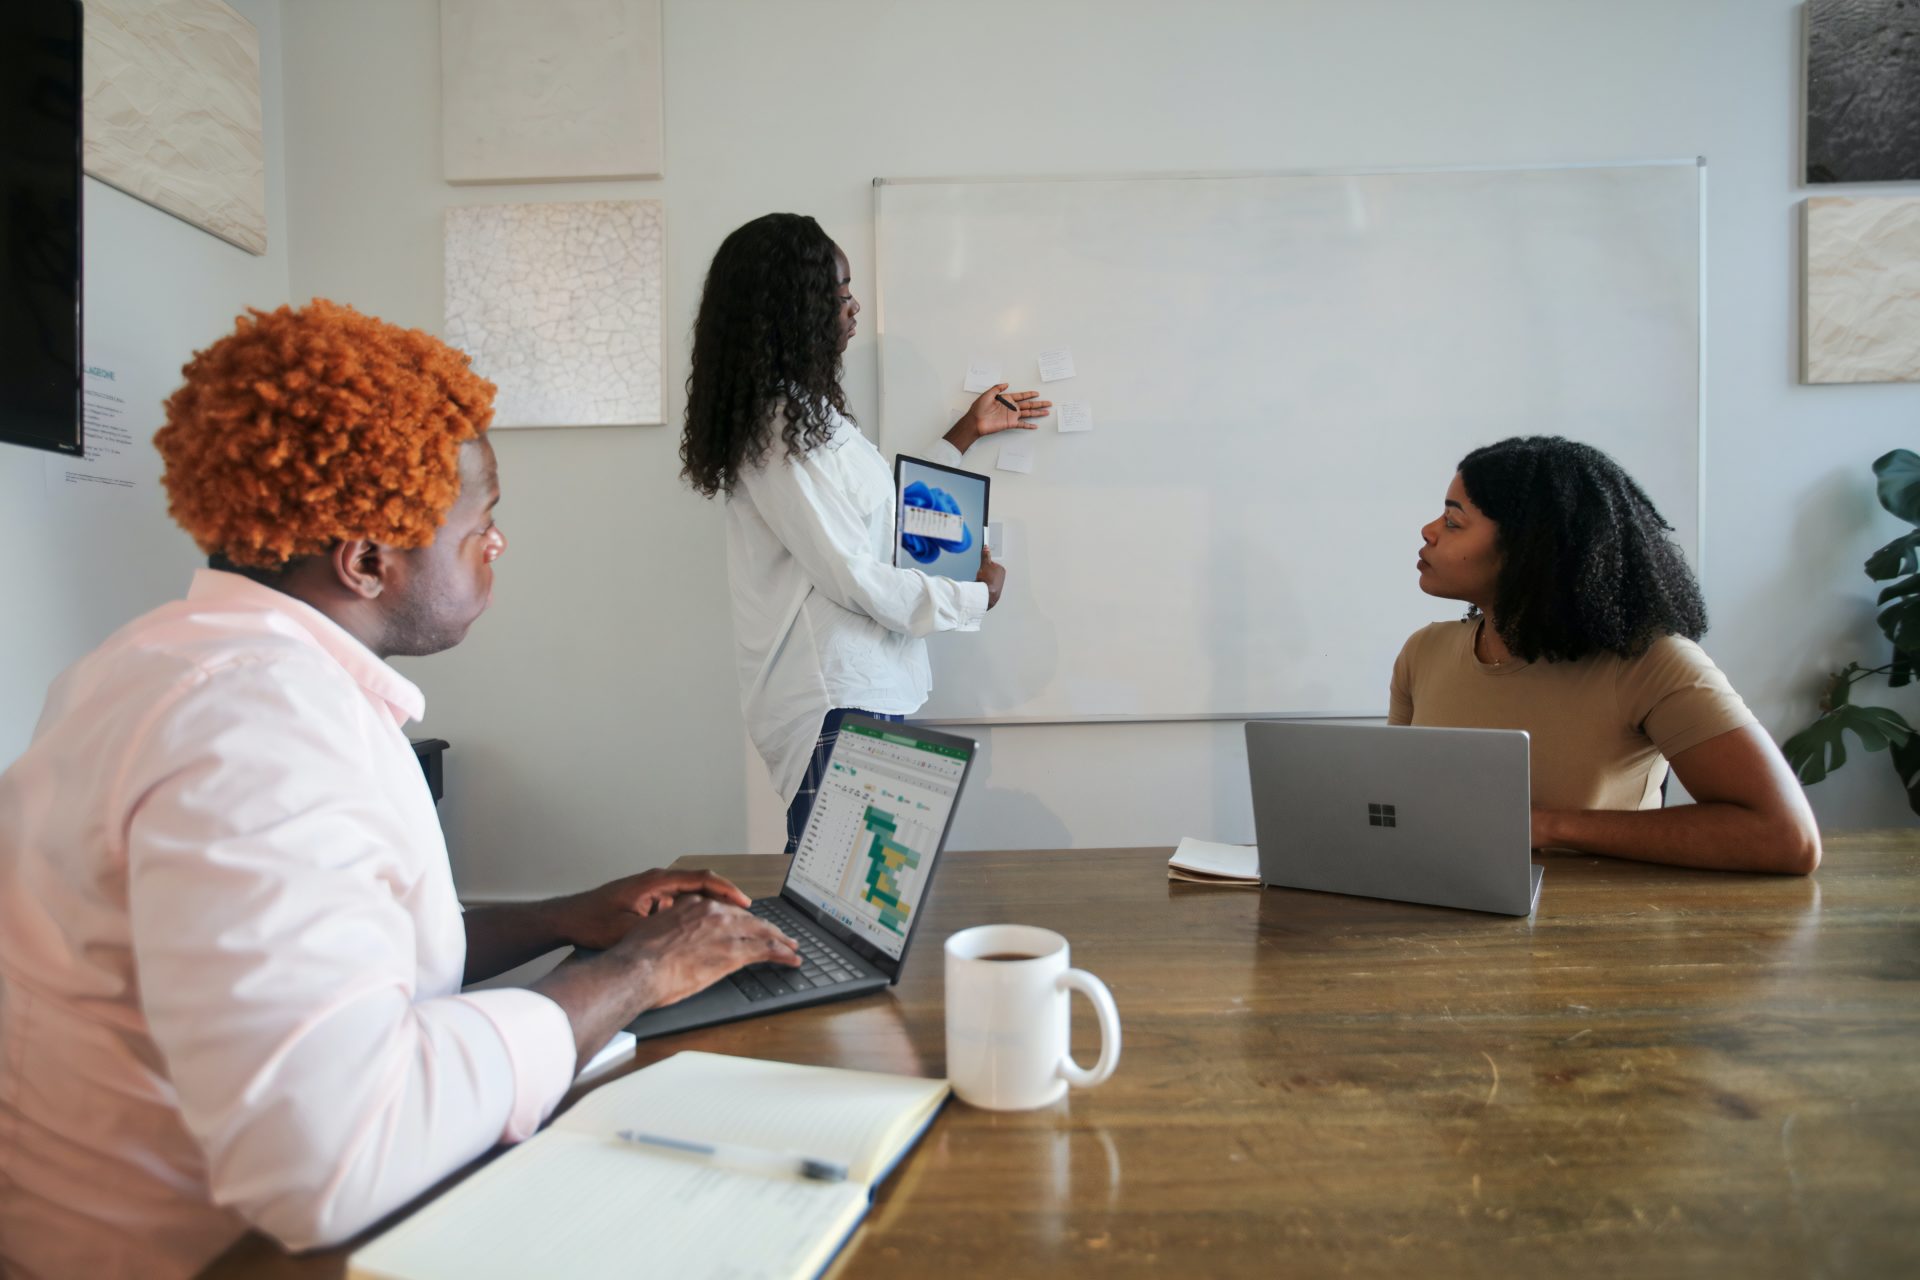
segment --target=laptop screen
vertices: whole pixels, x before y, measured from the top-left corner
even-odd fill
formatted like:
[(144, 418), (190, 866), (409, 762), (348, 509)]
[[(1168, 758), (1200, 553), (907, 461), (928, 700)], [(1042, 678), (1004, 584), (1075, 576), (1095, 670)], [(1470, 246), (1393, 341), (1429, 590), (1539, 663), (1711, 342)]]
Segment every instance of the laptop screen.
[(971, 756), (966, 741), (900, 724), (848, 721), (843, 721), (832, 756), (786, 882), (784, 896), (805, 901), (893, 960), (901, 958)]

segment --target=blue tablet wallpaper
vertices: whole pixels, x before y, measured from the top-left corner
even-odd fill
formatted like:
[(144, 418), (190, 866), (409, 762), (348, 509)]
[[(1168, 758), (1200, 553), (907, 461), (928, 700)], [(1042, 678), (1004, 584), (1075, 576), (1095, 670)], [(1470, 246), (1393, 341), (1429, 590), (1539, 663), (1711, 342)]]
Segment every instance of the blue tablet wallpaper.
[(899, 544), (895, 559), (897, 566), (919, 568), (928, 573), (964, 581), (974, 581), (979, 570), (988, 482), (986, 477), (935, 467), (901, 456), (897, 469), (900, 487)]

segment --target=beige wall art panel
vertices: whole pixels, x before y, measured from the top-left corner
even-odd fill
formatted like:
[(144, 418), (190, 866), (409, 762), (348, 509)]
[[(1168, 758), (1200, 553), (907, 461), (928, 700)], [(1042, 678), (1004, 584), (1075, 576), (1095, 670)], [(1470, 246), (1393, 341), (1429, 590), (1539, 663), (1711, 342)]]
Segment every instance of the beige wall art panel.
[(256, 255), (267, 251), (267, 229), (259, 38), (254, 26), (221, 0), (87, 0), (84, 61), (84, 168), (89, 174)]
[(441, 0), (443, 174), (449, 182), (490, 182), (653, 177), (663, 173), (661, 0)]
[(664, 221), (662, 201), (647, 200), (472, 206), (448, 210), (445, 221), (445, 339), (469, 353), (477, 370), (498, 384), (495, 427), (593, 426), (661, 423)]
[(1920, 381), (1920, 198), (1815, 197), (1805, 202), (1804, 381), (1811, 383)]

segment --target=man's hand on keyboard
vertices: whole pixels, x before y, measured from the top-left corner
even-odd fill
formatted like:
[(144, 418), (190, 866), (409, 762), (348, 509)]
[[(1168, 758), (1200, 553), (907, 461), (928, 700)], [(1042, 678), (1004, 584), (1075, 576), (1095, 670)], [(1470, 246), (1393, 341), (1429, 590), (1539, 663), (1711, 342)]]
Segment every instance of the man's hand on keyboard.
[(642, 919), (607, 955), (620, 956), (634, 964), (649, 999), (644, 1009), (677, 1002), (746, 965), (767, 963), (790, 968), (799, 966), (801, 959), (796, 941), (768, 922), (732, 904), (697, 894), (686, 896)]
[(750, 963), (797, 967), (801, 960), (793, 939), (741, 907), (697, 891), (677, 894), (672, 903), (635, 918), (631, 927), (607, 950), (573, 956), (530, 986), (556, 1002), (569, 1017), (579, 1062), (585, 1062), (620, 1028), (646, 1009), (676, 1003)]
[(750, 899), (727, 879), (708, 871), (657, 869), (625, 877), (551, 903), (559, 935), (574, 945), (604, 950), (615, 945), (642, 920), (682, 900), (699, 897), (747, 908)]

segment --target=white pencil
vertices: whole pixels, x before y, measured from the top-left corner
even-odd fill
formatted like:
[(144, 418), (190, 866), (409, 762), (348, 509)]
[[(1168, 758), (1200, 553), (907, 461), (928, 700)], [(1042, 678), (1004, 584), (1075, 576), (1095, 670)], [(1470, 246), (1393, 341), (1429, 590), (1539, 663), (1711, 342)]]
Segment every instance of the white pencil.
[(619, 1130), (615, 1136), (626, 1142), (669, 1150), (737, 1168), (780, 1176), (795, 1176), (818, 1181), (845, 1181), (849, 1175), (845, 1164), (795, 1154), (735, 1144), (698, 1142), (628, 1130)]

